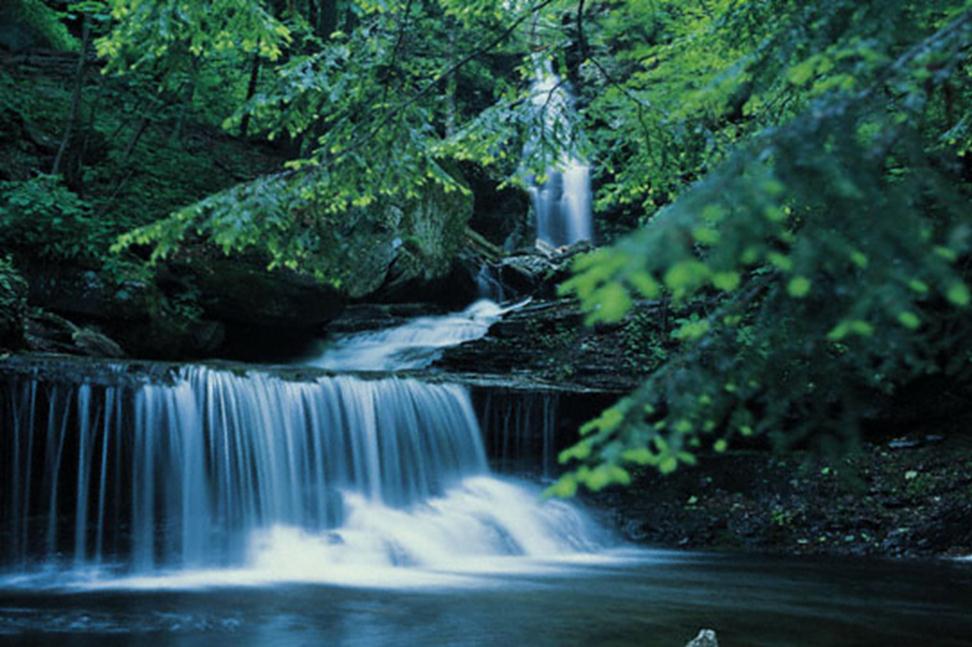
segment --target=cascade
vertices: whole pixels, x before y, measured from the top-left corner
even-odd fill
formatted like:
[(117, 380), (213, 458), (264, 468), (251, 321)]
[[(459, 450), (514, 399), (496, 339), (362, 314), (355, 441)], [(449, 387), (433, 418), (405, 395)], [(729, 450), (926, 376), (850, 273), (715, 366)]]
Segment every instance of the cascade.
[(536, 487), (491, 475), (475, 413), (465, 387), (393, 378), (369, 380), (348, 376), (323, 377), (310, 381), (292, 381), (268, 372), (250, 371), (244, 374), (201, 366), (181, 368), (167, 380), (81, 380), (73, 382), (28, 373), (0, 382), (0, 486), (0, 566), (7, 571), (99, 569), (113, 575), (237, 567), (262, 568), (275, 574), (288, 562), (297, 573), (312, 566), (323, 579), (339, 568), (451, 567), (493, 556), (554, 556), (592, 549), (601, 541), (599, 532), (576, 507), (559, 501), (542, 502)]
[(477, 272), (476, 281), (481, 298), (497, 302), (505, 301), (507, 297), (507, 291), (499, 277), (495, 268), (485, 261)]
[[(592, 227), (590, 166), (574, 152), (565, 150), (557, 164), (551, 165), (545, 171), (546, 181), (540, 184), (534, 178), (529, 189), (536, 218), (537, 242), (552, 247), (558, 247), (592, 239)], [(570, 139), (573, 98), (561, 79), (554, 73), (549, 59), (545, 59), (536, 66), (536, 75), (531, 87), (532, 104), (545, 131)], [(534, 147), (538, 145), (535, 140), (530, 146)]]
[(524, 303), (501, 305), (489, 299), (480, 299), (461, 311), (443, 315), (418, 317), (396, 327), (337, 336), (321, 352), (299, 363), (331, 370), (386, 371), (425, 368), (436, 360), (445, 348), (483, 337), (491, 325), (505, 314), (523, 305)]

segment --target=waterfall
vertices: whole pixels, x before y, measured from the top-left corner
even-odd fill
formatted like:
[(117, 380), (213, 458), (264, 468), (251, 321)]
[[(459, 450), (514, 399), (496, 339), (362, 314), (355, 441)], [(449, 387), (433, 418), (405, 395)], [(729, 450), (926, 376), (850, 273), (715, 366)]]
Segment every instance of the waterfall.
[(477, 420), (465, 387), (406, 379), (367, 380), (344, 375), (295, 382), (270, 373), (251, 371), (244, 374), (200, 366), (182, 367), (166, 380), (124, 380), (124, 365), (116, 366), (119, 379), (67, 381), (38, 374), (18, 374), (0, 383), (0, 486), (0, 565), (9, 572), (98, 568), (117, 575), (247, 566), (323, 577), (347, 567), (444, 567), (488, 556), (534, 555), (546, 557), (588, 549), (597, 544), (597, 531), (575, 507), (559, 501), (542, 502), (535, 487), (491, 476)]
[(477, 273), (476, 280), (478, 290), (481, 298), (495, 302), (501, 302), (507, 299), (507, 291), (499, 277), (495, 267), (487, 262), (484, 262)]
[[(558, 163), (548, 166), (545, 172), (546, 181), (540, 184), (534, 179), (531, 184), (530, 192), (536, 219), (538, 243), (554, 247), (558, 247), (592, 239), (592, 195), (589, 165), (575, 153), (568, 149), (563, 152)], [(571, 114), (573, 106), (573, 98), (561, 79), (554, 73), (549, 58), (537, 64), (535, 78), (531, 87), (532, 104), (544, 131), (562, 139), (572, 140)], [(539, 141), (533, 141), (528, 148), (528, 153), (540, 145)]]
[(559, 395), (547, 393), (510, 394), (503, 392), (487, 392), (480, 400), (481, 424), (485, 432), (485, 445), (495, 467), (504, 472), (535, 473), (547, 478), (553, 477), (557, 468), (556, 430), (558, 421)]

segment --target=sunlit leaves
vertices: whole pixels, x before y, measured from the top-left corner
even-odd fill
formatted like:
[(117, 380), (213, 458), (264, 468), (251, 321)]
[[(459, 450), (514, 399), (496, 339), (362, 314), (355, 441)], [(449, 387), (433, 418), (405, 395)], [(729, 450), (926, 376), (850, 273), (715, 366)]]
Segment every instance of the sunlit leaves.
[(787, 286), (787, 290), (790, 295), (795, 298), (802, 298), (808, 295), (812, 284), (810, 280), (803, 276), (796, 276), (790, 280)]
[(948, 288), (946, 292), (946, 296), (949, 301), (958, 306), (964, 307), (968, 305), (970, 301), (970, 293), (968, 288), (963, 282), (953, 282)]
[[(796, 27), (786, 43), (772, 34), (748, 70), (759, 80), (758, 63), (781, 69), (768, 53), (787, 61), (784, 84), (749, 97), (742, 112), (753, 122), (772, 127), (759, 133), (732, 126), (733, 138), (705, 152), (705, 174), (656, 202), (665, 203), (641, 231), (579, 264), (564, 290), (581, 298), (618, 284), (665, 299), (681, 313), (670, 333), (680, 344), (640, 389), (620, 403), (621, 419), (588, 427), (583, 454), (567, 456), (586, 465), (633, 463), (667, 471), (678, 466), (681, 447), (727, 451), (734, 437), (769, 433), (778, 447), (806, 439), (823, 444), (853, 443), (857, 421), (873, 412), (870, 391), (888, 394), (917, 376), (946, 371), (970, 380), (967, 341), (972, 335), (964, 308), (968, 307), (969, 187), (958, 168), (940, 162), (942, 134), (954, 127), (935, 84), (948, 82), (951, 101), (972, 98), (972, 78), (957, 64), (972, 38), (972, 16), (941, 6), (958, 21), (937, 35), (927, 23), (916, 29), (913, 3), (859, 3), (853, 20), (828, 32), (829, 42)], [(711, 126), (694, 133), (670, 120), (664, 124), (679, 137), (660, 135), (651, 154), (646, 146), (624, 161), (612, 160), (615, 181), (634, 186), (634, 167), (640, 175), (637, 186), (654, 188), (669, 181), (655, 159), (659, 145), (669, 148), (668, 164), (681, 165), (693, 136), (716, 142)], [(795, 9), (794, 16), (813, 14), (825, 22), (849, 2), (835, 1)], [(662, 105), (681, 96), (656, 77), (658, 84), (639, 96)], [(669, 73), (689, 55), (687, 44), (677, 54), (665, 45)], [(627, 138), (640, 143), (635, 112), (629, 109)], [(693, 103), (697, 120), (712, 120), (711, 109)], [(883, 90), (885, 82), (897, 89), (892, 99)]]

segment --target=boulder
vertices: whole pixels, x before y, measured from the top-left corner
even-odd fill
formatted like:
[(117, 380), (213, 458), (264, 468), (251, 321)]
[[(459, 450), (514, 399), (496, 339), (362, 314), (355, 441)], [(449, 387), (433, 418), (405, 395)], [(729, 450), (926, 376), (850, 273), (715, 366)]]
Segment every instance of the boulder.
[(502, 181), (495, 178), (484, 168), (478, 164), (463, 163), (460, 170), (472, 189), (474, 201), (470, 227), (493, 244), (503, 249), (510, 250), (523, 245), (532, 244), (534, 233), (529, 223), (530, 198), (526, 190), (511, 185), (502, 186)]
[[(316, 280), (312, 275), (282, 268), (268, 270), (269, 258), (254, 253), (226, 255), (201, 242), (185, 248), (159, 271), (158, 281), (165, 292), (173, 296), (182, 293), (194, 294), (207, 319), (230, 325), (239, 324), (261, 328), (297, 331), (318, 329), (342, 312), (346, 296), (332, 286)], [(204, 334), (207, 338), (213, 334), (211, 327)]]
[(269, 268), (271, 257), (258, 251), (224, 253), (203, 239), (185, 241), (178, 252), (168, 260), (160, 278), (168, 291), (191, 290), (198, 294), (198, 301), (208, 318), (232, 324), (288, 332), (317, 331), (338, 316), (349, 302), (454, 301), (448, 293), (472, 207), (472, 197), (460, 190), (445, 191), (437, 185), (430, 186), (423, 195), (404, 204), (353, 208), (337, 216), (327, 213), (321, 202), (288, 197), (287, 176), (265, 178), (229, 193), (226, 204), (252, 204), (255, 211), (259, 209), (258, 191), (279, 192), (286, 210), (307, 222), (308, 256), (299, 269)]
[[(447, 280), (453, 272), (472, 211), (472, 197), (461, 178), (448, 187), (429, 182), (417, 195), (396, 202), (387, 197), (367, 205), (351, 206), (336, 212), (313, 173), (286, 172), (257, 179), (208, 198), (186, 213), (202, 222), (206, 240), (182, 240), (177, 254), (167, 262), (172, 275), (197, 285), (204, 309), (214, 317), (295, 329), (318, 326), (333, 318), (349, 302), (388, 302), (435, 301), (451, 288)], [(268, 270), (272, 250), (278, 249), (287, 261), (295, 261), (293, 268)], [(224, 248), (218, 250), (209, 240), (220, 242)]]
[(316, 335), (352, 301), (408, 302), (419, 301), (460, 302), (475, 293), (469, 289), (457, 290), (454, 274), (471, 210), (471, 196), (462, 192), (431, 188), (421, 197), (403, 206), (387, 206), (372, 210), (356, 209), (344, 215), (325, 233), (317, 256), (309, 261), (316, 273), (284, 268), (269, 269), (270, 257), (258, 252), (226, 254), (199, 238), (187, 241), (176, 254), (152, 272), (133, 272), (132, 280), (90, 268), (25, 260), (31, 303), (76, 322), (95, 324), (120, 341), (132, 355), (173, 358), (209, 355), (220, 349), (232, 351), (255, 344), (269, 346), (283, 340), (296, 345)]
[[(466, 239), (466, 229), (472, 214), (472, 195), (459, 190), (445, 191), (436, 185), (429, 188), (421, 198), (403, 207), (389, 207), (381, 219), (386, 225), (385, 231), (371, 236), (357, 237), (357, 253), (349, 259), (348, 273), (356, 277), (347, 288), (349, 298), (360, 301), (406, 302), (425, 301), (453, 304), (464, 301), (467, 296), (455, 280), (459, 257)], [(361, 281), (370, 274), (383, 279), (377, 289), (366, 290), (373, 283)], [(376, 262), (362, 262), (362, 257), (371, 256)]]
[(115, 285), (96, 269), (63, 263), (45, 262), (21, 256), (18, 264), (22, 269), (30, 287), (29, 298), (32, 305), (72, 318), (126, 321), (142, 317), (151, 304), (159, 295), (154, 285), (146, 281), (126, 281)]
[[(56, 352), (75, 352), (88, 355), (97, 355), (100, 348), (107, 357), (122, 354), (159, 358), (176, 358), (205, 355), (219, 349), (224, 335), (222, 323), (200, 318), (192, 303), (194, 293), (164, 290), (157, 277), (149, 273), (124, 277), (86, 267), (61, 263), (44, 262), (22, 255), (20, 263), (29, 286), (29, 303), (47, 316), (57, 316), (59, 321), (32, 316), (33, 336), (32, 349)], [(77, 343), (70, 338), (74, 330), (100, 330), (118, 349), (88, 337)]]
[(38, 309), (34, 309), (27, 318), (25, 335), (27, 347), (32, 351), (65, 353), (97, 357), (120, 358), (125, 357), (125, 353), (117, 342), (92, 327), (79, 326), (68, 320), (55, 314)]
[(556, 297), (557, 286), (569, 277), (571, 264), (575, 257), (592, 249), (589, 242), (581, 242), (572, 246), (559, 249), (542, 248), (524, 249), (506, 255), (495, 264), (493, 270), (501, 284), (509, 288), (514, 294), (548, 298)]

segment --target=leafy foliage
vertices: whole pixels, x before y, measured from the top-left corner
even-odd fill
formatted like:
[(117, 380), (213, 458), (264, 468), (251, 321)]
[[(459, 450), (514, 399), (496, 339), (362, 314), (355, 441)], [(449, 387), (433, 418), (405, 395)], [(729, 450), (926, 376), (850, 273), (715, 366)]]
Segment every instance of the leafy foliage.
[[(592, 463), (565, 476), (552, 491), (568, 495), (581, 483), (593, 488), (628, 480), (625, 465), (654, 465), (665, 473), (692, 461), (698, 449), (725, 451), (731, 439), (767, 433), (779, 447), (810, 440), (826, 449), (856, 443), (859, 420), (875, 413), (882, 397), (921, 375), (944, 374), (967, 385), (972, 374), (967, 257), (970, 243), (969, 188), (962, 147), (949, 140), (956, 118), (947, 103), (970, 98), (967, 49), (972, 42), (972, 11), (958, 11), (955, 3), (856, 3), (828, 2), (794, 9), (805, 20), (805, 11), (817, 12), (812, 31), (771, 29), (770, 41), (758, 37), (756, 50), (724, 66), (726, 73), (747, 68), (746, 77), (759, 79), (757, 61), (788, 72), (766, 90), (750, 89), (747, 105), (776, 106), (785, 96), (786, 110), (748, 108), (745, 128), (735, 129), (737, 142), (709, 154), (718, 161), (700, 180), (682, 189), (639, 233), (581, 259), (563, 290), (579, 297), (593, 322), (619, 320), (633, 297), (670, 298), (676, 306), (696, 312), (673, 333), (683, 345), (639, 389), (581, 429), (584, 438), (560, 458)], [(650, 157), (636, 156), (618, 177), (639, 172), (649, 181), (638, 190), (648, 196), (654, 186), (672, 186), (670, 175), (655, 173)], [(753, 8), (745, 4), (741, 14), (728, 5), (713, 24), (736, 25)], [(696, 97), (731, 96), (710, 83)]]
[(23, 338), (23, 322), (27, 309), (27, 283), (17, 272), (11, 259), (5, 255), (0, 257), (0, 348), (18, 346)]
[(42, 175), (26, 181), (0, 182), (0, 245), (6, 248), (29, 247), (43, 257), (51, 259), (90, 259), (94, 250), (107, 248), (111, 237), (111, 232), (104, 222), (92, 217), (89, 205), (64, 186), (57, 176)]
[(10, 0), (8, 7), (3, 8), (10, 12), (11, 17), (31, 29), (46, 44), (55, 49), (69, 51), (75, 51), (80, 47), (77, 39), (71, 35), (66, 26), (61, 20), (62, 14), (49, 7), (41, 0)]
[[(605, 219), (634, 215), (643, 229), (578, 261), (563, 293), (578, 297), (592, 324), (623, 321), (638, 300), (659, 300), (672, 310), (675, 327), (644, 386), (583, 428), (583, 439), (561, 457), (577, 467), (554, 487), (556, 494), (628, 480), (631, 465), (652, 465), (667, 473), (705, 450), (725, 451), (736, 438), (767, 434), (781, 447), (804, 441), (843, 448), (857, 441), (857, 426), (901, 386), (923, 375), (946, 375), (964, 385), (970, 378), (969, 258), (972, 127), (971, 9), (968, 0), (611, 0), (604, 2), (446, 0), (270, 1), (109, 0), (76, 5), (96, 25), (96, 48), (114, 84), (96, 96), (124, 108), (117, 124), (93, 115), (88, 129), (114, 141), (124, 132), (130, 144), (109, 147), (109, 163), (80, 175), (91, 194), (47, 176), (6, 182), (0, 202), (3, 243), (36, 245), (51, 256), (76, 258), (105, 247), (124, 229), (114, 249), (148, 245), (160, 259), (197, 234), (228, 252), (257, 248), (276, 265), (309, 270), (332, 282), (349, 278), (322, 266), (322, 257), (336, 249), (353, 250), (342, 229), (367, 210), (387, 230), (399, 208), (434, 191), (464, 194), (454, 163), (472, 161), (511, 183), (544, 171), (569, 148), (594, 160), (598, 175), (598, 212)], [(180, 144), (188, 114), (235, 133), (265, 136), (291, 159), (287, 170), (252, 181), (253, 173), (231, 173), (243, 183), (229, 190)], [(579, 129), (547, 113), (550, 96), (531, 96), (531, 79), (544, 61), (579, 90)], [(41, 99), (28, 106), (0, 76), (0, 108), (41, 122), (64, 123)], [(185, 167), (185, 192), (143, 173), (116, 181), (134, 154), (166, 172)]]
[[(432, 190), (467, 191), (453, 170), (455, 161), (472, 161), (496, 168), (498, 174), (516, 182), (527, 132), (542, 130), (545, 121), (531, 105), (528, 87), (537, 53), (528, 53), (532, 37), (526, 26), (541, 20), (540, 9), (550, 11), (549, 24), (568, 3), (543, 1), (533, 6), (520, 2), (509, 3), (508, 11), (499, 11), (494, 3), (460, 3), (449, 0), (425, 4), (402, 0), (381, 3), (357, 2), (348, 28), (321, 37), (298, 15), (292, 16), (291, 46), (265, 82), (223, 125), (231, 131), (246, 121), (269, 138), (296, 142), (302, 156), (289, 164), (291, 172), (250, 187), (241, 187), (200, 209), (180, 210), (169, 222), (131, 233), (121, 243), (157, 241), (156, 256), (167, 254), (187, 230), (210, 236), (227, 250), (257, 247), (270, 253), (275, 263), (296, 267), (309, 261), (306, 250), (319, 246), (317, 241), (281, 241), (275, 228), (291, 211), (307, 213), (301, 204), (312, 195), (318, 197), (316, 208), (325, 226), (328, 218), (356, 209), (402, 205)], [(550, 132), (531, 148), (533, 169), (542, 169), (559, 157), (566, 133)], [(265, 211), (265, 200), (277, 201), (274, 218), (236, 219), (231, 210)], [(125, 22), (140, 18), (122, 14), (115, 38), (127, 42)], [(197, 21), (192, 30), (219, 32), (228, 27)], [(273, 182), (279, 197), (260, 196)], [(553, 50), (563, 43), (563, 36), (543, 44)], [(115, 56), (115, 50), (103, 46), (104, 54)]]

